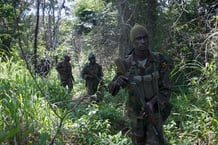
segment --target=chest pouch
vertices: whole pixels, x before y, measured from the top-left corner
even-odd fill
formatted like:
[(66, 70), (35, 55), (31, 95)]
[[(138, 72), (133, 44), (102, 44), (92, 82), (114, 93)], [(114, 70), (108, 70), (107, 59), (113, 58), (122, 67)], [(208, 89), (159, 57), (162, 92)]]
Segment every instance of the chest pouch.
[(158, 85), (159, 73), (158, 71), (154, 71), (153, 73), (141, 76), (137, 75), (132, 78), (137, 82), (137, 84), (140, 90), (142, 90), (142, 93), (145, 98), (145, 100), (150, 100), (153, 96), (157, 95), (159, 90), (158, 89)]
[(88, 72), (93, 75), (97, 75), (98, 70), (97, 66), (93, 65), (95, 66), (89, 66)]

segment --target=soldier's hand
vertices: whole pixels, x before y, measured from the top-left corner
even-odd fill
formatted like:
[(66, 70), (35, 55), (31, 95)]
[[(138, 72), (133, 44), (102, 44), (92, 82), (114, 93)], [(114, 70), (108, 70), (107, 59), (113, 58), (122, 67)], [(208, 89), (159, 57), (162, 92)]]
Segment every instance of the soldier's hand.
[(128, 83), (128, 78), (126, 76), (122, 75), (118, 76), (115, 82), (116, 85), (120, 87), (125, 87)]
[(157, 102), (158, 96), (154, 96), (152, 99), (147, 102), (147, 104), (152, 112), (153, 112), (154, 108), (154, 104), (158, 103)]
[(150, 101), (146, 103), (150, 109), (152, 113), (153, 111), (153, 105)]

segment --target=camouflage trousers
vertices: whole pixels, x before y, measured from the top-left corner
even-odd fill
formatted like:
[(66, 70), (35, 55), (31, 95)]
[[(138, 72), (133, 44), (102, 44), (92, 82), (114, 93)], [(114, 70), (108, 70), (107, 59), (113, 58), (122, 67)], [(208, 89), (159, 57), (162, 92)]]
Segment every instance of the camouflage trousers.
[[(138, 117), (131, 115), (129, 115), (131, 130), (131, 138), (134, 145), (162, 145), (162, 144), (158, 136), (157, 135), (153, 126), (147, 119), (142, 119)], [(157, 126), (156, 126), (159, 130), (162, 137), (163, 135), (162, 124), (162, 119), (159, 113), (154, 113), (154, 117), (157, 122)]]
[(96, 93), (98, 86), (99, 82), (96, 80), (91, 80), (90, 82), (90, 80), (86, 82), (86, 84), (88, 95), (94, 95)]
[(61, 80), (61, 85), (64, 87), (68, 86), (69, 91), (70, 91), (74, 88), (73, 87), (72, 79), (68, 79), (70, 80)]

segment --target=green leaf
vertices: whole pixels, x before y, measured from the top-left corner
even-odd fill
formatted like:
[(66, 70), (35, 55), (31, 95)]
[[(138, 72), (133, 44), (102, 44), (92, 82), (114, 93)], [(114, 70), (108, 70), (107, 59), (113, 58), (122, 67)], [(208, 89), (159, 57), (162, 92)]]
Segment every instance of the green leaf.
[(20, 131), (21, 127), (20, 126), (16, 126), (18, 127), (15, 127), (11, 129), (6, 132), (0, 133), (0, 143), (1, 143), (8, 138), (12, 137)]

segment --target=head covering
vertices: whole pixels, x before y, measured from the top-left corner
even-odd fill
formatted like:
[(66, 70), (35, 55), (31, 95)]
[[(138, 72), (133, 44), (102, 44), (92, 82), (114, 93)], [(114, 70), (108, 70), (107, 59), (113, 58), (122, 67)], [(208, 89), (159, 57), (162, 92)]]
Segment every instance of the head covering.
[(64, 57), (65, 62), (66, 61), (70, 61), (70, 56), (66, 55)]
[(141, 35), (143, 33), (148, 36), (148, 32), (146, 28), (145, 27), (141, 25), (136, 23), (131, 29), (130, 32), (130, 38), (131, 42), (133, 42), (136, 36), (136, 35), (140, 33)]
[(88, 57), (89, 60), (96, 57), (95, 56), (93, 53), (92, 53), (90, 53)]

